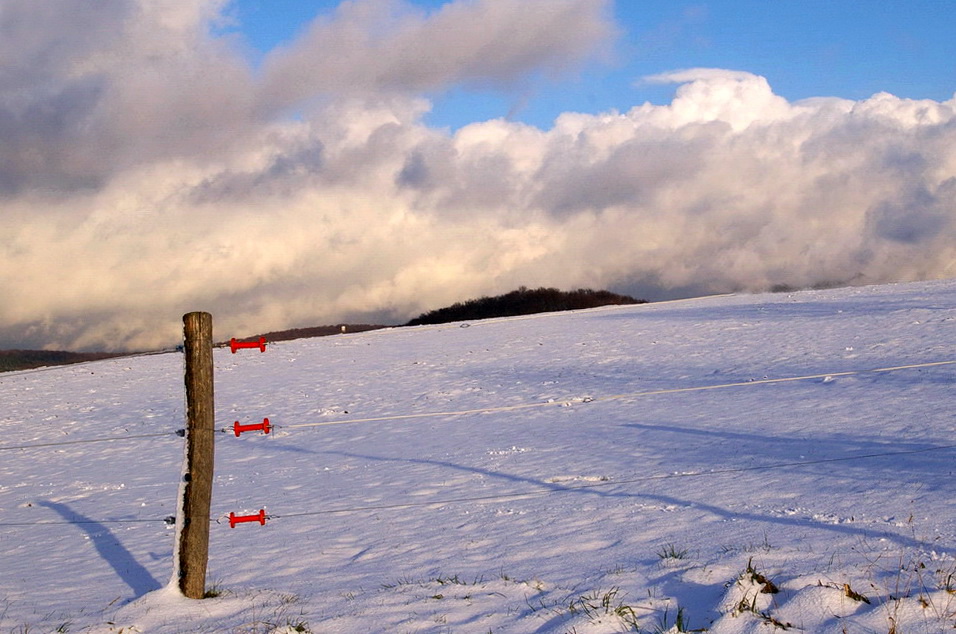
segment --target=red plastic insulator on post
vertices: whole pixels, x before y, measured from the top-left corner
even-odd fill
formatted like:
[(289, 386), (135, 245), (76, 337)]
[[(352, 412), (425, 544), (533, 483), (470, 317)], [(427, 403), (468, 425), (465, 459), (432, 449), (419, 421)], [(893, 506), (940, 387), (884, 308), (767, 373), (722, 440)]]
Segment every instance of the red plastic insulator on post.
[(262, 431), (266, 434), (270, 434), (271, 426), (268, 418), (264, 418), (262, 423), (246, 425), (240, 425), (238, 421), (235, 421), (234, 426), (234, 432), (236, 437), (240, 437), (241, 433), (252, 431)]
[(265, 352), (266, 346), (266, 340), (264, 336), (260, 336), (258, 341), (250, 342), (241, 342), (234, 338), (230, 339), (230, 349), (234, 355), (239, 349), (251, 349), (258, 348), (261, 352)]
[(263, 508), (257, 514), (242, 516), (238, 516), (231, 512), (229, 518), (230, 528), (234, 528), (238, 523), (254, 522), (258, 521), (263, 526), (266, 522), (267, 517)]

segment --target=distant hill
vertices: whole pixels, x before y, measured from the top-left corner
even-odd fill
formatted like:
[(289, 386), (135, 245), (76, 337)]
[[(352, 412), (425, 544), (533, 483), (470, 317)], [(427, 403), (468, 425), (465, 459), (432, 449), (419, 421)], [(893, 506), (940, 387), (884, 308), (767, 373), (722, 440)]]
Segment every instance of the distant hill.
[[(40, 367), (72, 364), (140, 354), (135, 352), (114, 353), (100, 352), (81, 353), (62, 351), (30, 350), (0, 350), (0, 372), (21, 371)], [(343, 332), (359, 332), (389, 327), (381, 325), (359, 324), (344, 324), (346, 325), (324, 326), (292, 329), (272, 332), (239, 339), (239, 341), (252, 341), (264, 336), (268, 342), (282, 341), (339, 334)]]
[(532, 290), (522, 287), (517, 290), (501, 295), (470, 300), (425, 313), (405, 324), (411, 326), (475, 320), (549, 312), (585, 309), (608, 305), (643, 304), (647, 301), (602, 290), (580, 289), (568, 292), (552, 288), (540, 288)]
[(353, 333), (386, 328), (391, 326), (368, 324), (340, 324), (282, 330), (264, 333), (236, 339), (242, 342), (255, 341), (264, 336), (267, 342), (286, 341), (297, 339), (327, 336), (344, 333)]
[(0, 350), (0, 372), (23, 370), (40, 367), (72, 364), (124, 356), (130, 353), (107, 353), (103, 352), (85, 353), (80, 353), (61, 351), (31, 350)]

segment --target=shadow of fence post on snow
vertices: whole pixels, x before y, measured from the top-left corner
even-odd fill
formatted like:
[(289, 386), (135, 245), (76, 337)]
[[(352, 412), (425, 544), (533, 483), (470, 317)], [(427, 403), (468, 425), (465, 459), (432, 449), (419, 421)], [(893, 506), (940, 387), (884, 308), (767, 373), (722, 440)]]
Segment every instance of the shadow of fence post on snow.
[(37, 505), (52, 509), (69, 522), (78, 525), (87, 534), (98, 553), (114, 570), (117, 574), (131, 589), (135, 599), (162, 587), (143, 565), (139, 563), (106, 526), (71, 510), (67, 505), (50, 501), (38, 501)]

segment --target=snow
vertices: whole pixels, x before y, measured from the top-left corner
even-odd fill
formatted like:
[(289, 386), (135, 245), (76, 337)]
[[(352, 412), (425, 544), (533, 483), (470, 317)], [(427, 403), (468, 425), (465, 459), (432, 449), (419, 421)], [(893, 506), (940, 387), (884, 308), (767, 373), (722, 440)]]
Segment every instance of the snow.
[[(380, 331), (270, 344), (266, 352), (215, 350), (217, 425), (216, 467), (207, 586), (218, 596), (199, 601), (184, 598), (171, 586), (174, 528), (162, 520), (175, 513), (183, 450), (183, 359), (174, 352), (0, 375), (0, 631), (137, 632), (602, 632), (706, 630), (723, 634), (782, 631), (935, 633), (956, 628), (956, 510), (952, 398), (956, 376), (956, 280), (784, 294), (722, 296), (686, 301)], [(254, 514), (264, 507), (270, 520), (229, 527), (228, 513)], [(234, 436), (231, 425), (259, 423), (266, 416), (277, 429)]]

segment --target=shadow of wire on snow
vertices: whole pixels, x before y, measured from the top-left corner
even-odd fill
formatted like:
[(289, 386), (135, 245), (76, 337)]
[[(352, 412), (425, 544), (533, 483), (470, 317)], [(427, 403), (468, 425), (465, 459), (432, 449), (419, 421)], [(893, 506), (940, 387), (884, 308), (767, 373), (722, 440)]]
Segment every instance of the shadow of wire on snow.
[[(664, 494), (621, 490), (630, 487), (640, 486), (640, 482), (610, 481), (605, 484), (585, 486), (567, 486), (557, 483), (475, 467), (460, 465), (445, 461), (416, 458), (401, 458), (336, 451), (314, 452), (373, 461), (406, 463), (438, 466), (535, 486), (538, 490), (518, 491), (503, 491), (499, 497), (504, 498), (565, 493), (595, 496), (600, 498), (617, 499), (652, 500), (669, 506), (690, 507), (723, 519), (764, 523), (772, 525), (807, 528), (866, 538), (877, 536), (910, 548), (928, 548), (934, 546), (918, 539), (888, 531), (875, 532), (872, 526), (856, 526), (813, 521), (800, 517), (779, 516), (727, 509), (697, 500), (686, 500)], [(469, 496), (464, 495), (427, 502), (417, 499), (413, 504), (454, 504), (469, 501)], [(497, 497), (493, 494), (475, 497), (475, 502), (488, 502)], [(725, 475), (701, 473), (701, 477)], [(665, 480), (656, 480), (655, 484), (660, 486)]]

